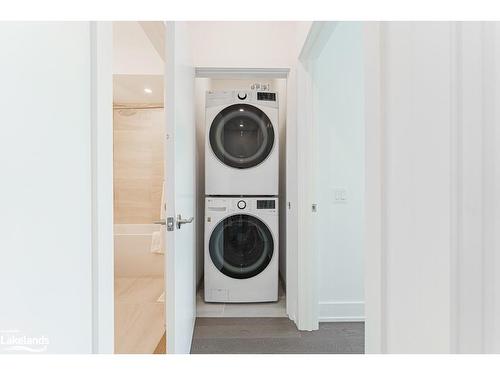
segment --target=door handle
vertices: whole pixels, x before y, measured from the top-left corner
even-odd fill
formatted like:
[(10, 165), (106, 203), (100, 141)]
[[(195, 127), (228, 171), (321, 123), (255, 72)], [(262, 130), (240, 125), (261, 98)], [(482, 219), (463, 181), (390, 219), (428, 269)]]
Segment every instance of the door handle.
[(174, 218), (172, 217), (166, 217), (168, 218), (159, 221), (155, 221), (152, 223), (162, 225), (166, 225), (167, 229), (167, 231), (173, 231), (174, 229)]
[(177, 228), (180, 229), (181, 229), (181, 225), (185, 224), (192, 223), (194, 219), (194, 217), (190, 217), (189, 219), (182, 219), (182, 217), (179, 213), (177, 216)]

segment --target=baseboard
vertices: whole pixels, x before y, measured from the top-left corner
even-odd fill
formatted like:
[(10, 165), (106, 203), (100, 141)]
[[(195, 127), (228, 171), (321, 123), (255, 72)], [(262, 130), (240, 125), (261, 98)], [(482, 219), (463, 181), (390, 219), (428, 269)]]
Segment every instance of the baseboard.
[(364, 313), (364, 301), (351, 301), (347, 302), (319, 302), (319, 322), (364, 322), (365, 318)]

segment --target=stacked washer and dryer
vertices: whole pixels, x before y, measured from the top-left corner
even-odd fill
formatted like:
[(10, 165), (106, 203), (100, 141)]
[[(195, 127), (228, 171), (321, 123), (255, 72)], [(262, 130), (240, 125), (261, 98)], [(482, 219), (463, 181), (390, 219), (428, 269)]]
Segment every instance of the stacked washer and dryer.
[(204, 293), (206, 302), (236, 303), (241, 302), (269, 302), (278, 300), (279, 215), (278, 210), (279, 164), (278, 100), (275, 92), (244, 91), (230, 91), (206, 92), (205, 185), (205, 240), (204, 263)]

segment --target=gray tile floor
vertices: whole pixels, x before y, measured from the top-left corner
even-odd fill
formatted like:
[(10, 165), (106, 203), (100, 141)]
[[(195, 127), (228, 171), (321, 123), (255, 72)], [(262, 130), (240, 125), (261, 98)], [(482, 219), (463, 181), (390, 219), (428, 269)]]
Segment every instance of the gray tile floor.
[(192, 354), (332, 354), (355, 353), (360, 354), (364, 353), (364, 323), (339, 322), (335, 323), (320, 323), (319, 330), (310, 332), (297, 330), (294, 323), (287, 318), (197, 318), (191, 350)]

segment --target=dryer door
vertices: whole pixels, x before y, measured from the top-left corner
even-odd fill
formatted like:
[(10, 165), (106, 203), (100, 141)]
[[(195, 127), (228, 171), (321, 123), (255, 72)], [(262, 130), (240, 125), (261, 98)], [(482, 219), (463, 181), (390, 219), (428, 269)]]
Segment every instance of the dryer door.
[(210, 130), (209, 137), (211, 148), (214, 153), (221, 162), (228, 166), (241, 169), (250, 168), (258, 165), (264, 161), (270, 154), (274, 146), (275, 138), (274, 130), (271, 122), (267, 115), (261, 110), (254, 106), (246, 104), (236, 104), (225, 108), (217, 115), (211, 125)]
[(265, 223), (253, 216), (247, 215), (233, 215), (221, 221), (214, 229), (211, 235), (209, 243), (209, 251), (212, 262), (222, 273), (230, 277), (238, 279), (244, 279), (252, 277), (259, 274), (267, 267), (271, 260), (273, 255), (274, 243), (271, 232)]

